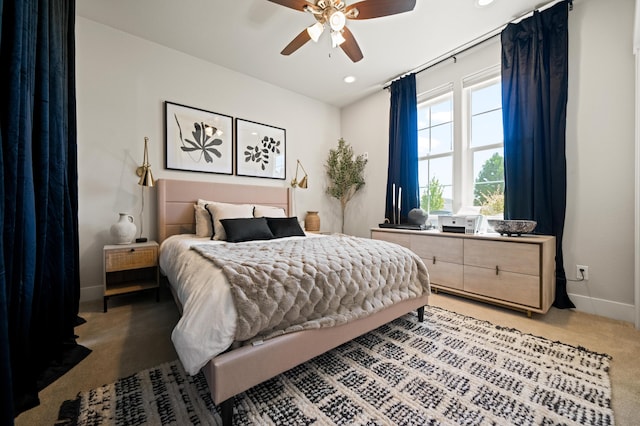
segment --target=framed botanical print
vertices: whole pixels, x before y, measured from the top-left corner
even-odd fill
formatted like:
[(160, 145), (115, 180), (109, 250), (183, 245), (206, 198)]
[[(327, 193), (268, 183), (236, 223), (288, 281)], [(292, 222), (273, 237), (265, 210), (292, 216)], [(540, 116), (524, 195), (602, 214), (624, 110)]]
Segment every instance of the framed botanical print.
[(226, 115), (165, 101), (165, 121), (166, 169), (193, 171), (210, 173), (233, 174), (233, 126), (232, 117)]
[(286, 129), (237, 118), (235, 122), (236, 142), (236, 174), (240, 176), (246, 176), (276, 179), (286, 179)]

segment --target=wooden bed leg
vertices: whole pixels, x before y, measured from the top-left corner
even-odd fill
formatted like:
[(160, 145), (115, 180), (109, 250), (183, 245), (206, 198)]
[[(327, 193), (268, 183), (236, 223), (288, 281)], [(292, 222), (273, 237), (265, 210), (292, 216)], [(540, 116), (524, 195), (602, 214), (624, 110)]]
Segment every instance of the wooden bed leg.
[(234, 398), (232, 397), (220, 403), (221, 411), (221, 417), (223, 426), (232, 426), (233, 422), (233, 406)]
[(419, 322), (423, 322), (424, 320), (424, 313), (425, 309), (424, 306), (421, 307), (417, 309), (418, 316), (418, 320)]

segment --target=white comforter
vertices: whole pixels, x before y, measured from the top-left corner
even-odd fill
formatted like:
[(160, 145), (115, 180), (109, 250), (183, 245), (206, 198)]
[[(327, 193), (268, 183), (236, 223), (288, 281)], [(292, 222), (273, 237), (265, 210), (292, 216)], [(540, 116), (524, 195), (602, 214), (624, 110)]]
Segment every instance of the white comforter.
[[(183, 307), (183, 314), (172, 333), (172, 340), (181, 361), (187, 373), (194, 375), (211, 359), (226, 350), (234, 341), (237, 315), (234, 305), (229, 284), (222, 271), (190, 247), (195, 244), (225, 244), (221, 241), (212, 241), (208, 237), (199, 238), (194, 235), (177, 235), (168, 238), (161, 244), (159, 260), (162, 271), (166, 275)], [(254, 244), (268, 244), (268, 241), (253, 241)], [(306, 237), (288, 237), (292, 239)]]

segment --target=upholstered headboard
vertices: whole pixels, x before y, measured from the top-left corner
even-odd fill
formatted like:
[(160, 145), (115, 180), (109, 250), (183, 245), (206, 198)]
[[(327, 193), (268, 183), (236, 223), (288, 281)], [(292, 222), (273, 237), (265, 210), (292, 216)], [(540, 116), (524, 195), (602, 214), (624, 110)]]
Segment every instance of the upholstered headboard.
[(291, 211), (291, 202), (290, 189), (283, 187), (270, 187), (251, 185), (245, 185), (192, 181), (161, 179), (157, 181), (158, 242), (160, 243), (169, 236), (177, 234), (195, 234), (195, 224), (194, 205), (198, 199), (238, 204), (255, 204), (266, 205), (284, 208), (288, 216)]

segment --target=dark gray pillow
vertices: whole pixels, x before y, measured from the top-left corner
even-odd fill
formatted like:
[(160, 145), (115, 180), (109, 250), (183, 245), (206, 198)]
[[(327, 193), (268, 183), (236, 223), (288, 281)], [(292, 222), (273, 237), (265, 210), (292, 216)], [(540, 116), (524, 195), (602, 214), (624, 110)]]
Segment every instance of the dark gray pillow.
[(271, 231), (275, 238), (281, 238), (293, 236), (304, 236), (306, 235), (300, 226), (297, 217), (290, 217), (288, 218), (266, 218), (269, 227)]
[(255, 240), (264, 240), (273, 239), (274, 236), (269, 227), (266, 218), (262, 217), (260, 218), (244, 218), (222, 219), (220, 221), (224, 228), (227, 242), (239, 242)]

